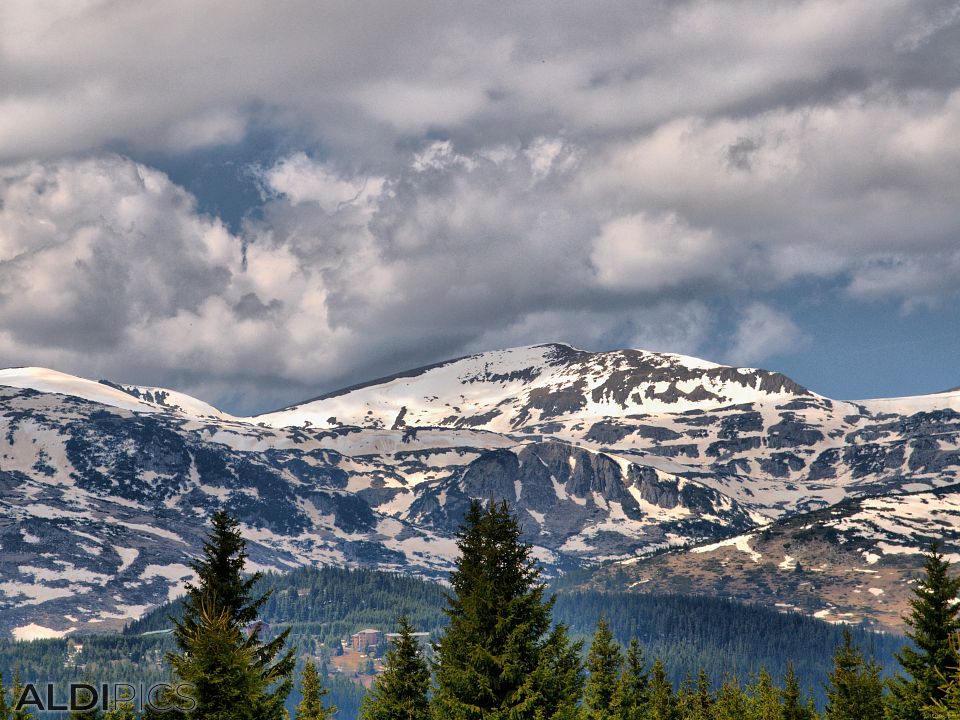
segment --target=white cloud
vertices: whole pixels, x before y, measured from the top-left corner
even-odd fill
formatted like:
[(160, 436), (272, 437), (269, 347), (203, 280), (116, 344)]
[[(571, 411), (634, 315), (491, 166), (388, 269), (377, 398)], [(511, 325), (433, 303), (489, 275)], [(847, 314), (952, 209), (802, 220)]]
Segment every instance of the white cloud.
[[(728, 330), (716, 304), (746, 308), (730, 341), (729, 356), (752, 362), (800, 342), (796, 325), (781, 308), (785, 294), (809, 280), (856, 301), (895, 300), (906, 310), (955, 302), (960, 272), (955, 243), (960, 235), (960, 86), (955, 73), (959, 43), (956, 3), (945, 0), (769, 0), (564, 4), (545, 14), (536, 5), (470, 6), (430, 2), (321, 5), (297, 0), (279, 9), (263, 0), (174, 0), (164, 3), (6, 1), (0, 11), (0, 363), (41, 363), (88, 374), (201, 388), (210, 396), (246, 395), (253, 406), (289, 382), (308, 391), (486, 346), (564, 338), (585, 346), (641, 345), (698, 354)], [(266, 136), (286, 153), (254, 170), (264, 201), (236, 232), (201, 212), (190, 194), (147, 165), (104, 152), (120, 146), (134, 157), (159, 157), (171, 168), (196, 149), (235, 146), (255, 151)]]
[(764, 304), (754, 302), (745, 307), (739, 319), (728, 354), (730, 362), (737, 365), (749, 365), (759, 363), (771, 357), (786, 355), (796, 349), (805, 339), (800, 329), (788, 315)]
[(331, 169), (313, 161), (303, 152), (298, 152), (281, 160), (272, 167), (261, 172), (261, 176), (265, 185), (271, 192), (286, 196), (294, 204), (310, 202), (318, 204), (326, 213), (334, 212), (346, 206), (361, 207), (373, 205), (384, 188), (384, 177), (368, 177), (344, 179)]
[(593, 242), (591, 260), (596, 270), (598, 281), (602, 286), (618, 290), (655, 291), (689, 281), (710, 277), (718, 279), (725, 269), (722, 261), (725, 250), (720, 240), (712, 231), (692, 228), (674, 213), (653, 219), (642, 212), (608, 221)]

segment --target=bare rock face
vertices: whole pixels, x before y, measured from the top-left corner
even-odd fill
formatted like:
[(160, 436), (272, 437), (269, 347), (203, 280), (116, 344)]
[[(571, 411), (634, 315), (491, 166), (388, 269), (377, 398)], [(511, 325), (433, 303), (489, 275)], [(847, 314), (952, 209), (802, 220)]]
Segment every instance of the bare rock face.
[[(521, 518), (526, 538), (550, 573), (612, 559), (645, 568), (643, 558), (695, 558), (682, 548), (721, 540), (867, 496), (890, 500), (885, 512), (898, 522), (915, 504), (899, 501), (960, 483), (960, 393), (852, 403), (827, 399), (772, 371), (727, 367), (684, 356), (630, 350), (594, 354), (555, 344), (484, 353), (405, 372), (253, 418), (236, 418), (176, 391), (88, 381), (37, 368), (0, 371), (0, 633), (32, 622), (54, 630), (119, 625), (179, 591), (204, 535), (206, 519), (216, 508), (226, 508), (243, 522), (255, 563), (280, 570), (311, 563), (362, 565), (442, 576), (458, 552), (453, 538), (471, 499), (507, 500)], [(887, 526), (878, 521), (870, 555), (890, 564)], [(911, 568), (920, 539), (910, 545), (908, 532), (895, 554), (902, 566)], [(920, 534), (957, 531), (957, 515), (943, 515)], [(726, 570), (706, 564), (703, 577)]]

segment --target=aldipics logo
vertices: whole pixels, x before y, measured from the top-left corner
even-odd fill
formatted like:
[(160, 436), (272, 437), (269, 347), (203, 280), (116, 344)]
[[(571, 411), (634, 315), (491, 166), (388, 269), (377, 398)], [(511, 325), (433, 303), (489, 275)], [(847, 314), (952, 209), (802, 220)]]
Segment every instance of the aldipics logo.
[(187, 712), (195, 708), (196, 704), (192, 694), (193, 686), (185, 683), (158, 683), (151, 685), (124, 683), (103, 683), (96, 685), (86, 682), (65, 685), (26, 683), (18, 697), (14, 699), (13, 710), (18, 711), (33, 708), (42, 712), (66, 711), (71, 712), (85, 712), (99, 709), (106, 711), (112, 708), (126, 706), (138, 712), (149, 710), (158, 713), (173, 711)]

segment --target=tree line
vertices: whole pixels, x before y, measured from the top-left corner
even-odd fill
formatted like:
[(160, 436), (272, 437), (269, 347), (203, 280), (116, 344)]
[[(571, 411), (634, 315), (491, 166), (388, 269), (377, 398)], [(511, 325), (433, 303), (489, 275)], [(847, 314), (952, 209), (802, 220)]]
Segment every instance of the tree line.
[[(779, 684), (765, 669), (743, 679), (731, 673), (715, 684), (704, 669), (673, 683), (661, 657), (650, 658), (636, 638), (623, 647), (616, 639), (606, 616), (600, 616), (588, 648), (554, 618), (555, 604), (507, 503), (472, 503), (458, 535), (459, 554), (446, 596), (445, 623), (429, 659), (413, 634), (416, 625), (401, 617), (399, 637), (385, 656), (385, 668), (360, 706), (361, 720), (809, 720), (960, 720), (960, 671), (958, 667), (958, 578), (950, 577), (949, 564), (937, 547), (931, 548), (907, 618), (911, 643), (897, 654), (901, 672), (885, 681), (876, 661), (862, 652), (847, 629), (834, 654), (822, 717), (790, 665)], [(258, 619), (272, 593), (257, 591), (262, 575), (245, 575), (246, 547), (235, 520), (222, 511), (214, 515), (212, 531), (194, 568), (198, 580), (188, 586), (180, 617), (174, 618), (175, 648), (165, 655), (172, 679), (187, 684), (189, 701), (162, 715), (173, 720), (283, 720), (289, 716), (283, 704), (293, 690), (296, 656), (289, 647), (290, 627), (267, 637)], [(309, 660), (300, 675), (296, 720), (323, 720), (337, 716), (317, 666)], [(0, 690), (0, 720), (29, 720), (29, 711), (15, 707), (19, 694), (15, 686), (12, 693)], [(103, 720), (134, 720), (132, 706), (116, 699)], [(73, 720), (95, 720), (95, 710)], [(144, 720), (154, 720), (148, 708)]]

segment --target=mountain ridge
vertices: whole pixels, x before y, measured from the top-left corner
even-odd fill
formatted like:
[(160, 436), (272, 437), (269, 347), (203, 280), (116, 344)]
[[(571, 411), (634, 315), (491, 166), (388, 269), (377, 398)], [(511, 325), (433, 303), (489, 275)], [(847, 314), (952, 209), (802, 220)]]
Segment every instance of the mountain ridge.
[[(640, 560), (667, 548), (678, 558), (686, 547), (735, 540), (799, 514), (829, 508), (849, 498), (931, 492), (952, 499), (960, 470), (960, 409), (948, 395), (852, 402), (827, 399), (774, 371), (726, 366), (680, 355), (633, 350), (592, 353), (557, 343), (468, 355), (353, 386), (272, 413), (238, 418), (176, 391), (105, 381), (99, 383), (38, 368), (0, 371), (0, 609), (0, 633), (33, 623), (57, 632), (125, 621), (177, 592), (197, 551), (209, 512), (224, 506), (240, 518), (258, 567), (280, 569), (318, 563), (379, 567), (437, 577), (446, 573), (455, 554), (454, 535), (470, 498), (502, 497), (513, 504), (536, 556), (552, 574), (597, 563)], [(886, 551), (879, 535), (867, 549), (881, 565), (850, 555), (867, 570), (902, 562), (901, 582), (915, 557)], [(925, 528), (960, 527), (960, 519), (928, 513), (918, 521)], [(710, 552), (686, 555), (686, 566), (714, 562)], [(891, 501), (888, 511), (906, 517), (917, 509)], [(889, 615), (874, 614), (875, 622), (889, 622)]]

